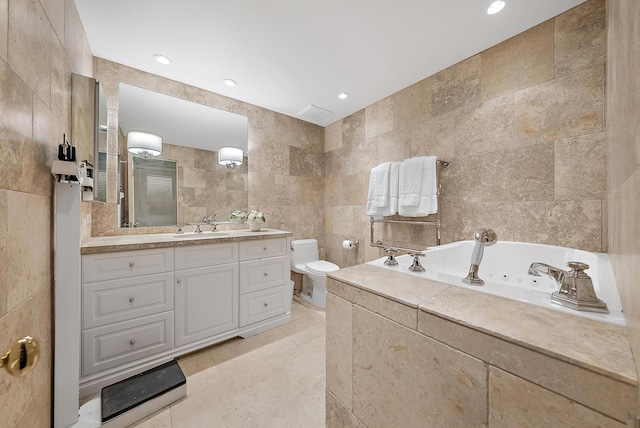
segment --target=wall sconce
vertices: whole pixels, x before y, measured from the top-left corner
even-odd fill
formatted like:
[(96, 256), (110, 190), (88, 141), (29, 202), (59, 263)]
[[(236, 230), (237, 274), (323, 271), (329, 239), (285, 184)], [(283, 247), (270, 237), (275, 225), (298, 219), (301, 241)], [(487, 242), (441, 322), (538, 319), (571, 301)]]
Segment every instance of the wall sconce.
[(218, 152), (218, 163), (221, 165), (231, 169), (234, 169), (243, 164), (243, 150), (238, 148), (232, 147), (221, 147)]
[(151, 133), (139, 131), (130, 131), (127, 135), (127, 148), (129, 152), (145, 160), (151, 159), (152, 157), (160, 155), (162, 152), (162, 137)]

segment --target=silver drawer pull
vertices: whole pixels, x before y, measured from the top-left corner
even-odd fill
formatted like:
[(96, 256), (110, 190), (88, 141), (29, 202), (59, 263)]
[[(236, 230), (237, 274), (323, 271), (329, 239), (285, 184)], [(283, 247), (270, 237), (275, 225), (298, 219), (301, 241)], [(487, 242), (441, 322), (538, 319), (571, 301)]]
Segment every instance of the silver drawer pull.
[(268, 307), (268, 303), (265, 302), (264, 305), (265, 308)]
[(135, 339), (131, 339), (129, 343), (130, 343), (131, 346), (135, 345)]
[(267, 277), (268, 275), (267, 271), (266, 273), (265, 271), (264, 276)]
[(178, 278), (177, 283), (179, 286), (182, 282), (182, 280), (180, 279), (179, 280)]
[(130, 262), (129, 265), (130, 268), (134, 268), (135, 264), (134, 262)]
[(130, 297), (129, 300), (130, 303), (133, 303), (135, 299), (134, 297)]
[(263, 247), (263, 250), (266, 251), (267, 251), (267, 247)]

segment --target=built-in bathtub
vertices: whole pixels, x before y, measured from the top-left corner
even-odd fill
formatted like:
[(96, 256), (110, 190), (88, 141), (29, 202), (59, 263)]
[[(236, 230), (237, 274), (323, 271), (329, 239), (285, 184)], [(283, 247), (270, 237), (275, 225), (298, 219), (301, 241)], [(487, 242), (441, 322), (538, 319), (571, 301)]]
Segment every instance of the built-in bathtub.
[[(501, 241), (484, 249), (484, 255), (477, 275), (486, 282), (483, 286), (472, 286), (461, 282), (468, 272), (475, 241), (460, 241), (449, 244), (428, 248), (420, 259), (421, 263), (425, 268), (426, 272), (413, 272), (408, 269), (414, 261), (409, 254), (395, 257), (399, 264), (394, 266), (384, 265), (385, 257), (367, 263), (382, 268), (430, 279), (551, 309), (619, 326), (626, 326), (620, 299), (607, 255), (602, 253), (592, 253), (580, 250), (539, 244)], [(589, 264), (589, 269), (585, 271), (592, 279), (594, 288), (599, 298), (608, 305), (609, 314), (579, 311), (561, 306), (551, 302), (551, 294), (558, 289), (557, 283), (548, 276), (536, 276), (528, 275), (528, 270), (532, 262), (542, 262), (564, 270), (569, 270), (566, 264), (570, 261), (577, 261)]]

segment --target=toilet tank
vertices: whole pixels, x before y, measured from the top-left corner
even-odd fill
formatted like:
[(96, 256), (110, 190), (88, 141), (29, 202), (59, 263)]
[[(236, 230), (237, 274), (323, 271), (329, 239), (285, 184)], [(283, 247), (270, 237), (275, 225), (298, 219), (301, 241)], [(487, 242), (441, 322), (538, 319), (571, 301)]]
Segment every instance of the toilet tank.
[(291, 253), (291, 267), (301, 266), (303, 269), (305, 264), (311, 261), (317, 261), (319, 258), (317, 239), (303, 239), (301, 240), (293, 240), (291, 243), (292, 252)]

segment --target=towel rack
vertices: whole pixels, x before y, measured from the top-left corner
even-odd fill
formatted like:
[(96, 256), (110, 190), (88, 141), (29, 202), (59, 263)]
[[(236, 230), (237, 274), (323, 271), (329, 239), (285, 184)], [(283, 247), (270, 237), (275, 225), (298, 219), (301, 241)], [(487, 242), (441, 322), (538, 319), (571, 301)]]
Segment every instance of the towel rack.
[[(439, 208), (435, 214), (435, 220), (407, 220), (381, 219), (375, 219), (374, 217), (370, 217), (370, 246), (379, 248), (388, 249), (395, 251), (403, 251), (414, 252), (417, 250), (413, 249), (403, 248), (394, 246), (384, 245), (381, 240), (375, 241), (374, 238), (374, 223), (395, 223), (404, 224), (427, 225), (435, 226), (436, 238), (436, 245), (441, 245), (441, 225), (440, 210)], [(451, 161), (437, 159), (436, 164), (436, 172), (437, 186), (436, 195), (440, 196), (442, 187), (440, 178), (442, 169), (448, 167)]]

